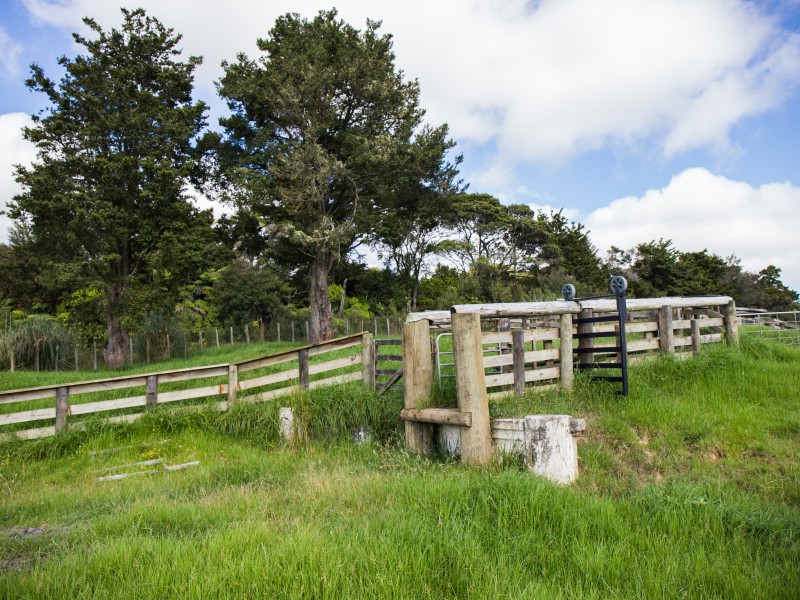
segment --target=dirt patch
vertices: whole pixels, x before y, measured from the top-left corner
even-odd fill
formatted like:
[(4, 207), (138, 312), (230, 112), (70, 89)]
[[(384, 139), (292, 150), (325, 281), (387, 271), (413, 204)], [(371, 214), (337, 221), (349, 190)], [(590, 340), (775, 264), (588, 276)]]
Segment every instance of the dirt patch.
[(15, 538), (33, 538), (41, 536), (52, 530), (52, 529), (46, 526), (28, 527), (15, 526), (8, 528), (1, 528), (0, 533)]
[(718, 463), (720, 459), (724, 458), (724, 453), (721, 449), (716, 447), (711, 447), (706, 453), (706, 459), (714, 464)]
[(21, 571), (33, 566), (45, 558), (45, 555), (24, 555), (0, 560), (0, 573), (14, 571)]

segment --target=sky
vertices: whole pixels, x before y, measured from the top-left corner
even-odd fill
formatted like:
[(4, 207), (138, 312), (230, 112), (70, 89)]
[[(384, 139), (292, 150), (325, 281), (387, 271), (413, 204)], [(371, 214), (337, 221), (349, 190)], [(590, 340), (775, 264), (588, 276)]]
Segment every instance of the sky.
[[(756, 272), (771, 263), (782, 269), (786, 285), (800, 290), (800, 0), (435, 0), (340, 0), (334, 3), (304, 0), (141, 0), (132, 3), (103, 0), (1, 0), (0, 15), (0, 205), (19, 191), (11, 165), (31, 163), (36, 152), (19, 133), (32, 115), (46, 107), (43, 97), (23, 86), (31, 64), (40, 64), (51, 77), (61, 77), (55, 59), (80, 52), (70, 33), (86, 31), (81, 17), (92, 16), (105, 30), (121, 25), (120, 6), (142, 8), (182, 35), (184, 54), (204, 56), (204, 64), (197, 70), (195, 96), (210, 105), (209, 121), (213, 126), (226, 110), (214, 91), (223, 60), (233, 61), (240, 51), (257, 58), (256, 39), (267, 36), (276, 17), (291, 11), (309, 18), (336, 5), (342, 18), (361, 29), (368, 18), (382, 21), (382, 31), (393, 35), (397, 66), (421, 83), (421, 103), (431, 124), (446, 122), (464, 160), (461, 172), (471, 191), (493, 194), (504, 202), (558, 210), (585, 225), (602, 256), (611, 245), (624, 248), (655, 239), (671, 239), (680, 251), (707, 250), (722, 256), (737, 255), (746, 269)], [(7, 238), (8, 219), (0, 215), (0, 242)]]

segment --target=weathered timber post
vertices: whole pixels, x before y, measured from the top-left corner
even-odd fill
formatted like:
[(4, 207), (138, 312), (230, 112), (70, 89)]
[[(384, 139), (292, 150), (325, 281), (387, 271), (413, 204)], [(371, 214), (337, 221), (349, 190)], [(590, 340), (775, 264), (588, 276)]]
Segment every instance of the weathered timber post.
[(93, 370), (97, 371), (97, 352), (96, 341), (93, 340)]
[(568, 391), (572, 390), (574, 377), (573, 370), (573, 346), (572, 323), (572, 316), (569, 312), (560, 316), (560, 346), (559, 353), (561, 386)]
[(74, 349), (75, 363), (75, 371), (79, 371), (79, 355), (77, 345), (76, 345)]
[(157, 399), (158, 379), (157, 375), (151, 375), (146, 378), (146, 408), (151, 408), (157, 406)]
[(378, 329), (377, 318), (374, 318), (374, 335), (377, 339), (378, 333)]
[(129, 336), (129, 363), (132, 367), (134, 358), (133, 357), (133, 335)]
[(220, 346), (219, 337), (219, 333), (217, 328), (215, 327), (214, 331), (215, 333), (215, 342), (216, 348), (219, 348)]
[(277, 322), (277, 342), (281, 343), (281, 329), (280, 322)]
[(146, 358), (146, 362), (148, 365), (151, 361), (150, 352), (150, 338), (149, 334), (145, 334), (145, 340)]
[(234, 343), (234, 333), (232, 325), (230, 328), (230, 344), (233, 345)]
[[(432, 391), (433, 377), (433, 368), (430, 349), (430, 326), (428, 321), (423, 320), (415, 322), (403, 324), (403, 339), (402, 346), (404, 377), (404, 408), (409, 409), (415, 409), (422, 402), (427, 401)], [(432, 425), (428, 423), (405, 421), (405, 444), (408, 449), (426, 455), (430, 454), (432, 449)]]
[(10, 372), (15, 372), (15, 355), (13, 349), (10, 352)]
[(170, 359), (171, 357), (171, 350), (170, 335), (166, 333), (166, 340), (167, 358)]
[(229, 364), (228, 369), (228, 408), (232, 407), (237, 402), (237, 394), (239, 385), (238, 382), (238, 364)]
[(375, 389), (374, 355), (374, 349), (373, 338), (371, 334), (365, 331), (362, 335), (362, 377), (365, 385), (371, 389)]
[(67, 420), (69, 412), (69, 387), (59, 387), (56, 391), (56, 413), (55, 432), (60, 433), (66, 431), (67, 427)]
[[(589, 352), (579, 354), (579, 363), (583, 365), (592, 365), (595, 361), (594, 353)], [(580, 323), (577, 327), (577, 333), (580, 334), (592, 334), (594, 329), (593, 323), (589, 322), (590, 323)], [(581, 349), (594, 347), (594, 339), (590, 337), (583, 338), (579, 335), (578, 348)], [(593, 317), (593, 309), (589, 308), (580, 310), (579, 317), (581, 319), (589, 319)]]
[(244, 330), (245, 334), (246, 344), (250, 345), (249, 327), (246, 323)]
[(725, 334), (727, 343), (731, 345), (738, 345), (739, 341), (738, 325), (737, 321), (735, 301), (731, 300), (728, 304), (724, 306), (722, 311), (723, 315)]
[(700, 324), (697, 319), (691, 319), (691, 346), (692, 354), (696, 356), (700, 353), (701, 345)]
[(483, 359), (483, 350), (480, 317), (479, 313), (452, 313), (453, 352), (456, 381), (458, 405), (459, 411), (472, 414), (472, 423), (470, 427), (462, 427), (460, 431), (461, 439), (461, 455), (464, 462), (479, 465), (487, 465), (492, 457), (491, 431)]
[(389, 336), (391, 335), (390, 328), (390, 319), (388, 318), (386, 318), (386, 322), (387, 336)]
[(306, 348), (298, 351), (299, 369), (299, 384), (302, 389), (308, 389), (309, 385), (309, 350)]
[(670, 354), (674, 353), (674, 340), (673, 319), (672, 306), (666, 305), (659, 308), (658, 319), (658, 328), (660, 349), (663, 354)]
[(514, 388), (515, 396), (520, 397), (524, 396), (526, 387), (525, 384), (525, 363), (524, 330), (512, 330), (513, 358)]

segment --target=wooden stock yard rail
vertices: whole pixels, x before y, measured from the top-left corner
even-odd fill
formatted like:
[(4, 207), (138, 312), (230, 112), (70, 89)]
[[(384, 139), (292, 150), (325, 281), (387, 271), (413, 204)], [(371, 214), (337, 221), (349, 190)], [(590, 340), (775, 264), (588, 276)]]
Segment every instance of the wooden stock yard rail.
[[(296, 390), (360, 380), (371, 383), (373, 378), (372, 351), (372, 335), (365, 332), (314, 345), (302, 347), (270, 355), (233, 363), (111, 378), (0, 392), (0, 410), (11, 404), (27, 405), (25, 410), (0, 415), (0, 426), (15, 426), (19, 424), (46, 420), (55, 421), (54, 425), (35, 429), (23, 429), (0, 434), (0, 441), (41, 438), (54, 435), (66, 429), (69, 417), (130, 409), (147, 409), (163, 403), (226, 396), (226, 400), (212, 404), (219, 410), (226, 410), (237, 402), (258, 402), (289, 394)], [(130, 422), (142, 417), (142, 411), (109, 417), (110, 422)], [(129, 388), (140, 388), (145, 394), (114, 399), (120, 389), (129, 392)], [(333, 352), (345, 354), (325, 361), (311, 359)], [(199, 384), (181, 389), (181, 382), (188, 381)], [(344, 352), (360, 346), (360, 351)]]
[[(573, 358), (577, 339), (579, 364), (590, 360), (609, 365), (620, 362), (618, 345), (596, 345), (599, 332), (613, 332), (618, 324), (593, 320), (593, 316), (617, 311), (616, 301), (607, 299), (505, 304), (457, 305), (448, 310), (409, 314), (404, 327), (404, 355), (405, 405), (402, 416), (406, 423), (406, 446), (425, 455), (432, 450), (433, 425), (459, 425), (461, 453), (464, 462), (486, 464), (491, 458), (491, 431), (487, 402), (494, 397), (525, 394), (528, 383), (538, 388), (556, 384), (568, 390), (572, 388), (575, 365)], [(688, 355), (700, 353), (702, 344), (721, 342), (737, 343), (738, 337), (735, 303), (727, 296), (685, 298), (679, 297), (628, 300), (625, 326), (628, 356), (651, 352)], [(452, 329), (458, 409), (418, 408), (429, 400), (434, 374), (429, 347), (432, 328)], [(500, 330), (500, 320), (511, 321), (509, 331), (484, 331), (493, 327)], [(484, 356), (488, 346), (500, 349), (498, 355)], [(578, 315), (582, 317), (579, 336), (577, 327)], [(592, 353), (579, 351), (592, 346)]]

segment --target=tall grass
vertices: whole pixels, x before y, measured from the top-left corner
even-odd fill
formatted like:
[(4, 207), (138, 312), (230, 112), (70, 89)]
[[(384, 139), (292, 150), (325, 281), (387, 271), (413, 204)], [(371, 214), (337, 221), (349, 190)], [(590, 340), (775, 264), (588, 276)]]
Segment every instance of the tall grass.
[[(565, 412), (588, 419), (589, 432), (580, 445), (581, 475), (576, 485), (565, 489), (536, 478), (514, 465), (480, 469), (409, 455), (401, 449), (401, 394), (395, 390), (380, 398), (356, 385), (315, 389), (289, 399), (311, 440), (293, 449), (286, 448), (279, 434), (277, 403), (239, 405), (227, 413), (157, 408), (129, 427), (98, 425), (89, 432), (0, 449), (0, 595), (12, 598), (246, 598), (794, 598), (800, 586), (800, 501), (797, 457), (800, 450), (800, 352), (744, 339), (740, 350), (718, 347), (688, 361), (661, 359), (633, 365), (630, 398), (615, 397), (611, 387), (579, 379), (574, 394), (547, 392), (493, 404), (494, 414), (517, 416), (532, 412)], [(198, 460), (200, 466), (115, 482), (95, 482), (99, 470), (156, 456), (171, 464)], [(353, 428), (371, 429), (374, 441), (356, 446), (348, 441)], [(22, 527), (42, 527), (36, 535), (21, 534)]]

